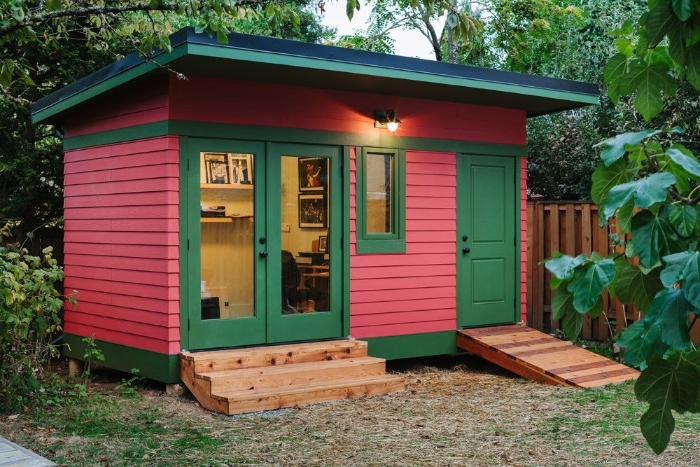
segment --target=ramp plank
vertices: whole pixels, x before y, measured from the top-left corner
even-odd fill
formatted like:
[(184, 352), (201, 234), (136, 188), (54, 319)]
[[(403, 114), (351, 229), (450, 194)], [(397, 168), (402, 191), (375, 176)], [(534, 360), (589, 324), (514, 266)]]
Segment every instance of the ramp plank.
[(595, 387), (636, 379), (639, 375), (638, 371), (589, 351), (536, 330), (520, 325), (506, 325), (480, 328), (458, 330), (457, 346), (461, 349), (475, 354), (521, 376), (535, 381), (578, 388)]

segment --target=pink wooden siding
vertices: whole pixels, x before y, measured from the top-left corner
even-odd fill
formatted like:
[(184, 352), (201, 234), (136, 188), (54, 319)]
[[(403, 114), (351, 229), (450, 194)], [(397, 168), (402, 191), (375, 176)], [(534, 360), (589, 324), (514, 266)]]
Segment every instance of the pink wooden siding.
[(66, 151), (65, 159), (65, 286), (67, 291), (75, 289), (79, 292), (77, 306), (65, 305), (65, 332), (161, 353), (172, 354), (179, 352), (180, 326), (179, 291), (178, 182), (179, 146), (177, 137), (161, 137), (119, 144)]
[[(137, 86), (130, 88), (128, 92), (121, 92), (116, 100), (110, 95), (101, 96), (81, 109), (79, 113), (73, 114), (65, 123), (66, 137), (71, 137), (89, 134), (119, 128), (167, 120), (168, 104), (168, 82), (165, 76), (154, 78)], [(89, 114), (89, 118), (84, 117)]]
[(406, 151), (406, 254), (387, 254), (357, 255), (355, 248), (355, 152), (351, 152), (351, 198), (350, 317), (351, 335), (358, 338), (373, 337), (452, 330), (456, 329), (456, 267), (455, 260), (456, 200), (456, 154), (421, 151)]
[[(525, 145), (526, 138), (525, 117), (524, 111), (371, 94), (346, 92), (198, 77), (191, 77), (183, 82), (171, 77), (170, 118), (176, 120), (211, 122), (248, 125), (272, 126), (341, 132), (386, 134), (386, 130), (373, 128), (373, 110), (394, 108), (402, 123), (397, 135), (405, 136)], [(217, 98), (212, 98), (213, 89)]]

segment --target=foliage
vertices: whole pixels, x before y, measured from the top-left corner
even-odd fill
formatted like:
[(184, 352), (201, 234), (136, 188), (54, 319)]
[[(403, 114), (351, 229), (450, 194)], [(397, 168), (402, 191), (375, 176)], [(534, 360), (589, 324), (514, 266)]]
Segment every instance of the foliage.
[[(691, 344), (689, 333), (700, 311), (700, 162), (685, 143), (682, 131), (676, 127), (623, 133), (600, 142), (601, 160), (592, 177), (592, 198), (600, 207), (603, 223), (615, 218), (621, 233), (632, 233), (623, 255), (611, 258), (558, 255), (545, 263), (553, 275), (552, 286), (557, 288), (553, 301), (553, 313), (562, 320), (568, 336), (578, 336), (585, 312), (595, 316), (600, 310), (600, 294), (605, 287), (625, 302), (634, 304), (645, 317), (625, 330), (618, 343), (626, 347), (625, 361), (644, 370), (635, 387), (636, 398), (650, 404), (640, 421), (643, 435), (656, 454), (665, 451), (676, 423), (672, 413), (700, 412), (700, 352)], [(648, 122), (663, 110), (664, 97), (677, 93), (676, 77), (693, 87), (695, 100), (700, 84), (700, 4), (686, 0), (658, 0), (649, 2), (649, 9), (635, 26), (629, 22), (615, 32), (618, 51), (605, 66), (605, 79), (610, 97), (615, 101), (624, 95), (632, 96), (635, 107)]]
[[(61, 330), (59, 314), (63, 306), (63, 299), (54, 286), (63, 279), (63, 271), (52, 257), (50, 248), (45, 249), (42, 257), (28, 255), (26, 250), (16, 245), (7, 245), (0, 248), (0, 411), (14, 410), (33, 404), (34, 395), (43, 390), (43, 366), (49, 358), (57, 353), (57, 349), (51, 342), (52, 337)], [(0, 233), (0, 238), (8, 230), (9, 226), (5, 225)]]
[[(477, 40), (482, 24), (471, 10), (469, 1), (451, 0), (374, 0), (369, 25), (366, 30), (358, 30), (354, 35), (341, 37), (336, 45), (389, 53), (393, 48), (391, 41), (387, 36), (392, 29), (413, 29), (418, 31), (430, 42), (437, 61), (456, 62), (459, 50), (468, 49), (473, 41)], [(355, 0), (348, 0), (348, 16), (352, 18), (351, 4), (359, 8), (360, 3)], [(438, 34), (436, 26), (444, 16), (444, 24), (441, 30)]]

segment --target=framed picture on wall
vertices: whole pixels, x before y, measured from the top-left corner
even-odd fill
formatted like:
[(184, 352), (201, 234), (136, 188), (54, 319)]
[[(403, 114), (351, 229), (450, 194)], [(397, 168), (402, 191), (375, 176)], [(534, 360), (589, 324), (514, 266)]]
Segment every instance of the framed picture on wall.
[(230, 184), (228, 160), (226, 153), (203, 153), (203, 169), (199, 180), (203, 183), (212, 184)]
[(327, 246), (327, 236), (319, 236), (318, 245), (319, 252), (326, 252), (328, 247)]
[(299, 170), (299, 192), (318, 191), (326, 191), (328, 182), (328, 158), (298, 158)]
[(252, 156), (248, 154), (229, 154), (229, 163), (231, 184), (238, 185), (249, 185), (253, 184), (253, 165)]
[(299, 228), (325, 228), (327, 225), (326, 200), (325, 194), (299, 194)]

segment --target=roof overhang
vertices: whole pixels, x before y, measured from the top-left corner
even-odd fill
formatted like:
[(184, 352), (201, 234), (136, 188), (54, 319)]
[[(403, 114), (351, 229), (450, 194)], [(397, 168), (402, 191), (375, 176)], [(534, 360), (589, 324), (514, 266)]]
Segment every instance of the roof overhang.
[(524, 110), (529, 118), (598, 103), (599, 89), (593, 84), (448, 63), (249, 35), (231, 34), (228, 43), (222, 44), (205, 34), (198, 34), (190, 27), (171, 35), (172, 52), (157, 52), (149, 62), (135, 53), (41, 99), (32, 106), (33, 123), (61, 123), (63, 113), (100, 95), (151, 75), (167, 73), (165, 66), (185, 75), (229, 78), (355, 92), (363, 92)]

